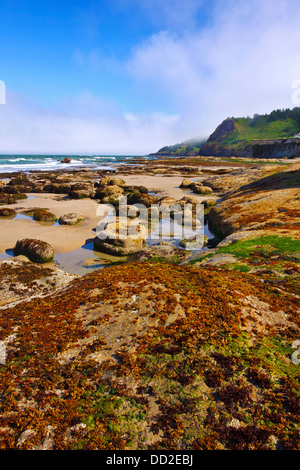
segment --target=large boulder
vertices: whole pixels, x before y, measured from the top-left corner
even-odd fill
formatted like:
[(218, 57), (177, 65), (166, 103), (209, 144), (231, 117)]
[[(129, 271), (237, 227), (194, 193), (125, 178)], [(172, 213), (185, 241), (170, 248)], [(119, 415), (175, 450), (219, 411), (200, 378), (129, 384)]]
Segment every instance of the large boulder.
[(125, 256), (139, 251), (146, 246), (147, 229), (138, 221), (119, 218), (115, 220), (107, 223), (102, 231), (100, 231), (94, 239), (94, 250), (117, 256)]
[(69, 213), (64, 215), (59, 218), (59, 224), (62, 225), (76, 225), (84, 221), (84, 217), (82, 216), (78, 213)]
[(192, 204), (194, 206), (201, 203), (200, 202), (195, 196), (186, 196), (182, 198), (181, 198), (178, 202), (183, 208), (185, 204)]
[(35, 239), (23, 238), (17, 241), (15, 246), (13, 250), (14, 256), (22, 255), (26, 256), (30, 261), (37, 263), (46, 263), (52, 261), (54, 257), (54, 251), (50, 244), (44, 241)]
[(168, 196), (163, 196), (158, 200), (158, 204), (161, 205), (172, 206), (177, 203), (177, 200), (175, 198)]

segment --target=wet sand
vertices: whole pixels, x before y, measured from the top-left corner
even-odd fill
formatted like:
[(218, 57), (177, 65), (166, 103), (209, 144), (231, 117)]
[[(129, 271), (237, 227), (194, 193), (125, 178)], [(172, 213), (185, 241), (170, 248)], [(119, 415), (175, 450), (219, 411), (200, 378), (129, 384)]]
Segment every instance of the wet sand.
[[(18, 201), (17, 203), (7, 206), (19, 212), (23, 210), (35, 207), (46, 208), (55, 214), (57, 218), (65, 214), (72, 212), (77, 212), (85, 217), (85, 221), (77, 226), (64, 226), (57, 224), (42, 223), (29, 219), (1, 219), (0, 224), (1, 229), (0, 244), (0, 253), (4, 253), (8, 249), (12, 249), (15, 245), (16, 241), (21, 238), (36, 238), (51, 244), (56, 253), (61, 253), (73, 251), (83, 246), (88, 239), (94, 238), (95, 234), (95, 230), (99, 221), (96, 212), (99, 206), (98, 202), (92, 199), (67, 199), (60, 195), (41, 193), (28, 194), (28, 199)], [(179, 186), (182, 182), (183, 176), (174, 176), (126, 175), (118, 174), (119, 177), (125, 180), (127, 185), (143, 185), (150, 191), (163, 196), (168, 196), (179, 199), (185, 196), (190, 195), (197, 198), (200, 202), (208, 197), (195, 194), (188, 189), (180, 189)], [(197, 181), (202, 179), (198, 177), (190, 178)]]

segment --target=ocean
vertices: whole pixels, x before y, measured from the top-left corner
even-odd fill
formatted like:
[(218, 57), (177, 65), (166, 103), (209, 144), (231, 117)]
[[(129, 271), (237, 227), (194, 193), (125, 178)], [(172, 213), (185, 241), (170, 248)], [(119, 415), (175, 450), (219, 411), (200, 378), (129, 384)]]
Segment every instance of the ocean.
[[(39, 170), (43, 171), (47, 170), (72, 169), (88, 168), (93, 169), (107, 169), (115, 167), (115, 165), (125, 163), (141, 157), (136, 155), (135, 156), (127, 155), (0, 155), (0, 173), (19, 172), (17, 171), (27, 172)], [(71, 158), (71, 163), (68, 164), (60, 162), (67, 157)]]

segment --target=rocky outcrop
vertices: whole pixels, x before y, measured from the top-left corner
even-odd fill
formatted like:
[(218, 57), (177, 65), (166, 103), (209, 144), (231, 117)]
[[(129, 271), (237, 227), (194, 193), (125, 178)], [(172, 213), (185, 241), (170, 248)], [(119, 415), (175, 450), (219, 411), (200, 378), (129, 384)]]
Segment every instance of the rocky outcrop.
[(235, 127), (235, 121), (231, 118), (227, 118), (222, 122), (210, 136), (205, 144), (202, 146), (200, 151), (202, 156), (219, 156), (223, 157), (236, 155), (236, 152), (231, 148), (227, 149), (222, 145), (225, 139), (234, 131)]
[(250, 155), (254, 158), (293, 158), (300, 157), (300, 138), (288, 138), (282, 139), (255, 140), (252, 144), (250, 148)]
[[(0, 441), (2, 450), (72, 450), (76, 449), (110, 451), (116, 449), (132, 452), (147, 448), (160, 453), (170, 449), (178, 449), (192, 453), (199, 450), (254, 450), (299, 449), (298, 435), (299, 389), (297, 366), (292, 363), (292, 344), (299, 339), (299, 306), (293, 296), (285, 295), (250, 276), (214, 267), (196, 269), (164, 262), (144, 261), (102, 269), (77, 279), (52, 293), (48, 288), (45, 295), (2, 308), (0, 318), (1, 340), (6, 349), (7, 362), (0, 366), (1, 390), (1, 430)], [(27, 271), (22, 282), (31, 289), (34, 279), (39, 283), (42, 274), (36, 271), (30, 283)], [(9, 271), (0, 269), (0, 279), (10, 276)]]
[(54, 257), (54, 251), (50, 244), (46, 242), (36, 239), (22, 238), (17, 241), (15, 246), (13, 252), (15, 256), (22, 255), (26, 256), (29, 260), (35, 263), (46, 263), (52, 261)]
[(270, 172), (269, 175), (256, 179), (250, 183), (242, 186), (226, 196), (211, 209), (208, 216), (210, 221), (221, 233), (225, 237), (239, 231), (247, 232), (252, 231), (263, 231), (266, 233), (285, 233), (294, 234), (297, 238), (299, 235), (300, 221), (299, 198), (300, 172), (299, 163), (290, 167), (286, 168), (279, 167)]
[(239, 170), (232, 171), (230, 175), (214, 176), (209, 177), (202, 181), (202, 184), (209, 187), (214, 191), (220, 194), (224, 195), (229, 192), (236, 190), (241, 187), (254, 181), (259, 177), (260, 172), (261, 171), (255, 168)]
[(65, 273), (54, 265), (45, 267), (44, 265), (32, 263), (24, 256), (20, 255), (12, 258), (0, 261), (0, 308), (16, 302), (28, 301), (36, 297), (52, 294), (56, 290), (62, 288), (77, 276)]

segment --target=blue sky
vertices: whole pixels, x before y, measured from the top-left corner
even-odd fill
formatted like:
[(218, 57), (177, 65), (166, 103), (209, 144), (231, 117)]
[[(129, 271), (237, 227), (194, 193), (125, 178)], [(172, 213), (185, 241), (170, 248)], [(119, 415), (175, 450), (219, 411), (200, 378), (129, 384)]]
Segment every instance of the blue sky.
[(294, 107), (292, 83), (300, 78), (300, 29), (298, 23), (300, 8), (298, 0), (242, 0), (238, 2), (231, 0), (53, 0), (49, 3), (36, 0), (0, 0), (0, 79), (6, 84), (6, 105), (0, 104), (0, 153), (52, 153), (145, 154), (190, 138), (206, 138), (226, 116), (244, 116), (269, 112), (277, 108)]

